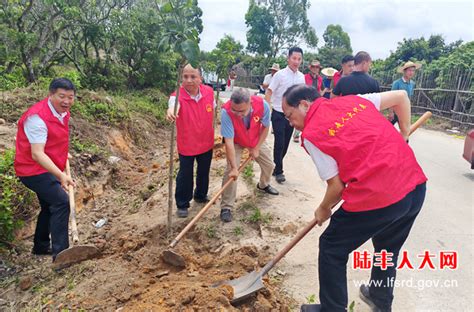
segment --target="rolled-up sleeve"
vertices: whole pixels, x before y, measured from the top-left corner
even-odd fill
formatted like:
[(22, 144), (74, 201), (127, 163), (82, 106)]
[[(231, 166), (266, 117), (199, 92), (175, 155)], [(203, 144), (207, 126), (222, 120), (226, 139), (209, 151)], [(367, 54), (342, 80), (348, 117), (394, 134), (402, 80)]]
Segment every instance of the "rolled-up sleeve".
[(27, 118), (24, 124), (24, 130), (30, 144), (42, 144), (46, 143), (48, 131), (47, 127), (45, 123), (39, 116), (35, 114)]

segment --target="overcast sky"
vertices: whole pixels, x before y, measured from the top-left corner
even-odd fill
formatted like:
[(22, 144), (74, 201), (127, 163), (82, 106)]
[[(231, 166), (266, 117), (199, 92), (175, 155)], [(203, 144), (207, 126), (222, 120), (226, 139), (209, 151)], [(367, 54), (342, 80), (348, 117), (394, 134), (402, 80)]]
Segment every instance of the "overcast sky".
[[(340, 24), (350, 37), (353, 51), (365, 50), (371, 54), (374, 59), (387, 57), (397, 47), (397, 43), (404, 38), (418, 38), (422, 36), (427, 38), (432, 34), (442, 34), (448, 43), (459, 39), (472, 42), (474, 29), (473, 14), (474, 7), (471, 0), (443, 1), (437, 0), (425, 1), (415, 0), (385, 1), (363, 0), (352, 1), (332, 0), (310, 0), (311, 4), (308, 14), (311, 25), (315, 28), (319, 41), (319, 45), (324, 44), (322, 36), (328, 24)], [(200, 46), (202, 50), (211, 51), (224, 34), (230, 34), (246, 47), (246, 35), (245, 14), (248, 8), (249, 0), (198, 0), (199, 5), (203, 11), (203, 20), (204, 30), (200, 37), (201, 41)]]

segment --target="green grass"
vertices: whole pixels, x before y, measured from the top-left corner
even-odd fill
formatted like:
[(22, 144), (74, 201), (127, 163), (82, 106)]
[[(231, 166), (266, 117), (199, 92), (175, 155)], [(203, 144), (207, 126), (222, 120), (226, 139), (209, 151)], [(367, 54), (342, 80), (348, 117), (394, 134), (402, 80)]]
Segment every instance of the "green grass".
[(243, 234), (243, 228), (239, 226), (236, 226), (233, 230), (234, 235), (237, 236), (242, 236)]
[(307, 304), (312, 304), (316, 303), (316, 295), (314, 294), (312, 294), (306, 297)]
[(97, 145), (93, 143), (88, 140), (83, 141), (75, 137), (73, 137), (71, 141), (71, 145), (73, 150), (80, 153), (87, 153), (97, 155), (103, 155), (107, 154), (105, 150), (102, 149)]
[(245, 219), (246, 221), (250, 223), (263, 224), (269, 224), (272, 219), (271, 215), (268, 213), (262, 213), (262, 211), (257, 207), (255, 207), (250, 215), (248, 215)]

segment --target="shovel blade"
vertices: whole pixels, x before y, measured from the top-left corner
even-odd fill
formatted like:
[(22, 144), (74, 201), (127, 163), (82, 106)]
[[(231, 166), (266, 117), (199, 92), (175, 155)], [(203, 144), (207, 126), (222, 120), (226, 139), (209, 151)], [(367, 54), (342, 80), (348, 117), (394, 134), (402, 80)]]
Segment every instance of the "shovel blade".
[(169, 249), (162, 252), (162, 257), (163, 261), (167, 263), (176, 267), (183, 268), (187, 265), (186, 264), (184, 258), (179, 254)]
[(220, 286), (227, 285), (233, 288), (233, 298), (230, 303), (235, 303), (245, 299), (259, 290), (264, 288), (261, 272), (253, 271), (245, 275), (236, 279), (221, 282), (215, 286)]
[(91, 259), (99, 256), (100, 252), (97, 247), (90, 245), (78, 245), (64, 250), (59, 253), (56, 257), (53, 263), (53, 267), (56, 269), (62, 269), (67, 267), (73, 264), (81, 262), (85, 260)]

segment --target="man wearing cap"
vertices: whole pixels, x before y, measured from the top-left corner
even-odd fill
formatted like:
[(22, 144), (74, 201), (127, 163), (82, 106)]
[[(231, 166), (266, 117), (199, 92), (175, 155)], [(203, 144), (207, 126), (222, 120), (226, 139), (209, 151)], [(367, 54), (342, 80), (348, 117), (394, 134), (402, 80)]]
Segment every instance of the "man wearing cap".
[[(313, 86), (319, 93), (322, 97), (325, 93), (330, 92), (330, 91), (329, 87), (324, 86), (324, 90), (323, 87), (323, 81), (324, 81), (320, 74), (321, 66), (320, 62), (317, 60), (312, 60), (308, 67), (309, 68), (309, 72), (305, 75), (305, 81), (306, 85)], [(296, 129), (293, 136), (293, 141), (297, 143), (299, 143), (300, 135), (300, 131)]]
[(305, 81), (306, 85), (312, 86), (315, 88), (321, 93), (323, 85), (323, 79), (320, 74), (321, 66), (320, 62), (316, 60), (312, 60), (308, 67), (309, 68), (309, 72), (305, 75)]
[[(391, 91), (372, 94), (343, 96), (332, 99), (318, 98), (318, 94), (310, 87), (302, 85), (289, 88), (284, 94), (283, 107), (285, 115), (295, 128), (302, 130), (302, 145), (311, 157), (317, 168), (321, 178), (327, 182), (327, 188), (324, 197), (315, 212), (315, 220), (320, 226), (330, 218), (330, 223), (319, 239), (319, 253), (318, 264), (321, 306), (302, 307), (302, 311), (347, 312), (348, 301), (346, 267), (350, 254), (371, 238), (374, 247), (374, 254), (385, 252), (389, 255), (394, 266), (382, 267), (373, 264), (369, 285), (360, 285), (360, 296), (367, 303), (371, 305), (374, 311), (391, 311), (398, 255), (424, 202), (427, 179), (418, 163), (412, 150), (406, 142), (410, 129), (410, 102), (406, 93), (402, 91)], [(391, 106), (400, 117), (400, 133), (378, 112)], [(343, 198), (343, 205), (332, 214), (332, 209)]]
[(278, 63), (274, 63), (271, 68), (269, 68), (271, 71), (271, 73), (267, 74), (264, 78), (264, 80), (262, 84), (262, 88), (265, 90), (267, 89), (270, 84), (272, 79), (276, 72), (280, 71), (280, 67)]
[(372, 60), (369, 54), (364, 51), (360, 51), (355, 55), (354, 60), (354, 71), (348, 76), (341, 78), (337, 84), (334, 88), (331, 94), (331, 98), (338, 96), (352, 95), (372, 93), (376, 93), (380, 92), (380, 88), (378, 82), (368, 74), (369, 71), (372, 64)]
[(68, 224), (70, 208), (68, 195), (66, 191), (69, 185), (75, 185), (71, 177), (64, 173), (68, 156), (70, 109), (74, 103), (76, 89), (72, 82), (65, 78), (57, 78), (52, 81), (49, 87), (49, 96), (30, 107), (21, 117), (18, 123), (14, 167), (16, 174), (24, 185), (36, 193), (41, 207), (38, 217), (34, 237), (34, 243), (32, 253), (36, 255), (52, 255), (54, 261), (57, 254), (69, 247), (68, 234)]
[(335, 73), (333, 79), (333, 87), (335, 87), (340, 79), (340, 78), (345, 77), (349, 75), (353, 72), (354, 64), (354, 57), (351, 55), (347, 55), (342, 58), (341, 63), (341, 70)]
[[(177, 136), (177, 146), (180, 165), (176, 180), (175, 198), (177, 207), (177, 213), (178, 217), (183, 218), (187, 217), (191, 199), (199, 203), (204, 203), (209, 200), (207, 196), (209, 184), (209, 174), (212, 157), (212, 151), (214, 144), (214, 136), (213, 119), (215, 102), (212, 88), (202, 84), (201, 74), (199, 69), (194, 68), (189, 64), (184, 67), (182, 78), (183, 81), (180, 90), (177, 115), (174, 115), (174, 108), (176, 96), (175, 93), (171, 94), (169, 101), (167, 115), (167, 119), (172, 122), (176, 122)], [(194, 169), (195, 160), (197, 164), (196, 187), (193, 193)]]
[(272, 104), (273, 108), (271, 115), (272, 127), (275, 140), (274, 141), (273, 158), (275, 165), (273, 173), (277, 182), (282, 183), (286, 181), (283, 168), (283, 160), (287, 152), (293, 131), (293, 128), (285, 117), (282, 110), (282, 95), (292, 85), (305, 83), (305, 77), (299, 70), (299, 66), (301, 65), (303, 58), (303, 52), (301, 48), (297, 47), (293, 47), (289, 49), (287, 61), (289, 66), (279, 71), (274, 75), (270, 84), (266, 92), (265, 99), (267, 102)]
[[(398, 69), (398, 72), (404, 74), (401, 78), (393, 82), (392, 86), (392, 90), (405, 90), (407, 93), (409, 98), (412, 98), (414, 91), (415, 83), (412, 79), (414, 76), (417, 69), (421, 68), (421, 64), (416, 63), (409, 61), (402, 66)], [(388, 118), (392, 124), (398, 123), (398, 118), (396, 114), (390, 108)]]
[[(247, 89), (242, 88), (233, 92), (229, 101), (223, 107), (221, 115), (221, 132), (225, 142), (227, 165), (222, 183), (225, 184), (229, 178), (237, 179), (238, 173), (238, 168), (243, 150), (247, 148), (251, 157), (259, 164), (261, 170), (260, 179), (257, 185), (257, 189), (272, 195), (279, 195), (278, 191), (269, 184), (274, 166), (271, 157), (271, 150), (265, 142), (269, 131), (270, 121), (270, 106), (261, 98), (257, 96), (250, 96)], [(222, 194), (220, 219), (224, 222), (228, 222), (232, 221), (232, 215), (231, 210), (234, 206), (236, 195), (237, 183), (233, 182)]]

